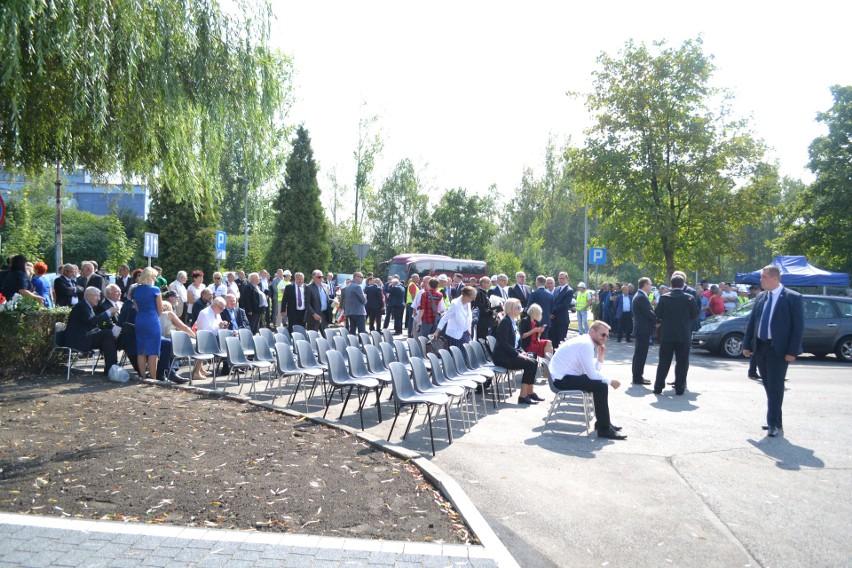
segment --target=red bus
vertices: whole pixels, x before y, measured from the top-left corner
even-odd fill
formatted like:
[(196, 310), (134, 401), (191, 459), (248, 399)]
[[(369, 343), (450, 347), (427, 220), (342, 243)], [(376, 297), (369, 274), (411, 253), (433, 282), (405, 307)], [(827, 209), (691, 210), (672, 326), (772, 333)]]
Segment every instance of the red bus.
[(464, 259), (455, 259), (444, 255), (418, 254), (407, 253), (398, 255), (392, 259), (381, 264), (387, 268), (386, 276), (399, 275), (401, 280), (406, 281), (415, 273), (421, 276), (436, 276), (444, 274), (451, 278), (454, 274), (458, 273), (462, 275), (466, 281), (471, 277), (480, 278), (487, 275), (487, 264), (483, 261)]

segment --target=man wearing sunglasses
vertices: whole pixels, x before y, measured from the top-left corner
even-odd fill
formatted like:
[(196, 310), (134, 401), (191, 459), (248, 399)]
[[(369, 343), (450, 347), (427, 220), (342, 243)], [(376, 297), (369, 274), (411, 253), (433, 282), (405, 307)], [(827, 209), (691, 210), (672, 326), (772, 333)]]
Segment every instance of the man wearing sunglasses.
[(620, 433), (621, 427), (611, 424), (608, 403), (608, 385), (616, 389), (620, 387), (620, 381), (603, 376), (601, 372), (606, 350), (606, 342), (610, 334), (610, 326), (602, 321), (598, 320), (591, 324), (588, 334), (576, 336), (562, 344), (554, 354), (549, 365), (551, 379), (557, 390), (579, 390), (592, 393), (597, 421), (596, 428), (599, 438), (618, 440), (626, 439), (626, 435)]

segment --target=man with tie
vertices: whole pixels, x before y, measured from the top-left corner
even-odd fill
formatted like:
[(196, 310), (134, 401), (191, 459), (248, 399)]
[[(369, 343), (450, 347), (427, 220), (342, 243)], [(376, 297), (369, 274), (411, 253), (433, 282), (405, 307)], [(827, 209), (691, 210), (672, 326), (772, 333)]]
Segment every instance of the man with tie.
[(648, 295), (652, 287), (651, 278), (643, 277), (638, 280), (638, 288), (633, 301), (633, 317), (636, 342), (632, 363), (632, 383), (638, 385), (650, 385), (650, 380), (644, 379), (644, 371), (651, 338), (655, 331), (657, 322), (657, 318), (652, 306)]
[(119, 287), (121, 294), (120, 300), (123, 302), (127, 301), (127, 292), (132, 282), (129, 275), (129, 267), (126, 265), (121, 265), (118, 271), (118, 275), (116, 279), (116, 285)]
[(326, 279), (325, 282), (329, 297), (332, 301), (336, 298), (337, 292), (337, 286), (336, 281), (332, 272), (328, 272), (326, 275)]
[[(121, 309), (123, 303), (120, 301), (121, 293), (119, 286), (115, 284), (108, 284), (104, 291), (104, 299), (94, 309), (96, 315), (99, 315), (107, 311), (111, 312), (114, 325), (118, 325), (118, 313)], [(115, 310), (111, 310), (114, 306)]]
[(529, 296), (533, 291), (525, 284), (526, 276), (524, 272), (517, 272), (515, 276), (516, 280), (516, 284), (509, 289), (508, 292), (509, 297), (518, 299), (521, 303), (521, 306), (526, 307)]
[(115, 338), (113, 333), (111, 320), (114, 314), (118, 313), (118, 309), (113, 306), (97, 316), (93, 308), (100, 302), (101, 290), (96, 287), (88, 287), (83, 294), (83, 300), (79, 302), (72, 308), (64, 334), (64, 345), (82, 351), (88, 351), (94, 348), (99, 348), (104, 358), (104, 376), (108, 375), (109, 368), (118, 362)]
[(247, 315), (243, 309), (237, 306), (237, 300), (235, 295), (229, 293), (224, 296), (226, 304), (224, 310), (219, 314), (222, 321), (227, 323), (227, 328), (237, 333), (239, 329), (250, 329), (250, 321)]
[(566, 339), (568, 332), (570, 320), (570, 312), (574, 291), (569, 284), (569, 278), (566, 272), (560, 272), (558, 276), (559, 285), (554, 292), (554, 298), (552, 312), (550, 339), (552, 343), (554, 350), (558, 348), (562, 341)]
[(683, 395), (686, 387), (692, 331), (692, 320), (697, 316), (698, 307), (692, 295), (686, 293), (683, 289), (685, 282), (681, 276), (671, 276), (671, 292), (661, 296), (655, 310), (655, 315), (661, 324), (659, 360), (654, 387), (654, 394), (661, 394), (673, 357), (676, 357), (675, 378), (674, 386), (676, 395)]
[(616, 309), (616, 318), (618, 322), (618, 329), (617, 342), (621, 343), (623, 335), (626, 335), (626, 342), (630, 344), (633, 324), (632, 319), (632, 306), (633, 296), (630, 292), (630, 284), (624, 284), (621, 289), (621, 293), (617, 300)]
[(288, 330), (292, 332), (292, 325), (299, 325), (304, 326), (306, 322), (306, 307), (304, 277), (304, 273), (298, 272), (294, 276), (294, 281), (285, 287), (283, 299), (283, 306), (287, 321)]
[(98, 288), (97, 289), (102, 292), (105, 286), (103, 277), (96, 273), (94, 266), (91, 261), (84, 261), (81, 265), (81, 275), (77, 278), (78, 294), (78, 299), (83, 300), (83, 290), (90, 287)]
[(770, 437), (777, 437), (782, 431), (782, 409), (785, 379), (788, 365), (802, 352), (802, 345), (804, 314), (802, 298), (800, 294), (783, 286), (780, 281), (780, 271), (776, 265), (768, 265), (761, 270), (761, 287), (765, 290), (757, 299), (749, 318), (744, 339), (744, 349), (743, 354), (747, 359), (754, 353), (767, 397), (767, 423), (764, 427)]
[(553, 303), (553, 295), (546, 289), (546, 277), (542, 275), (538, 275), (535, 280), (536, 290), (529, 294), (525, 307), (528, 309), (532, 304), (538, 304), (542, 311), (541, 319), (539, 325), (545, 328), (540, 337), (542, 339), (549, 339), (550, 328)]
[(60, 271), (60, 275), (54, 282), (54, 294), (57, 306), (72, 307), (78, 303), (80, 294), (82, 294), (82, 289), (77, 286), (74, 276), (74, 267), (70, 264), (65, 264)]
[(330, 297), (323, 279), (322, 271), (316, 269), (312, 274), (312, 282), (306, 286), (308, 297), (306, 304), (306, 328), (310, 330), (322, 331), (327, 326), (329, 321), (328, 312), (330, 304)]

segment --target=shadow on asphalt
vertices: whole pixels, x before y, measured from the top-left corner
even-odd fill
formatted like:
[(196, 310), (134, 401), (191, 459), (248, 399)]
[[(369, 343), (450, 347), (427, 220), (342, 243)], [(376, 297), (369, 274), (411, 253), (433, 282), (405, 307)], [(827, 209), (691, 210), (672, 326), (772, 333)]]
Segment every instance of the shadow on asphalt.
[(775, 460), (776, 466), (782, 469), (794, 471), (802, 469), (802, 467), (815, 468), (823, 468), (825, 465), (823, 461), (814, 455), (814, 450), (792, 444), (782, 436), (777, 438), (770, 438), (767, 436), (758, 441), (752, 439), (748, 439), (749, 443), (764, 453), (769, 457)]
[(699, 407), (693, 404), (701, 394), (687, 390), (683, 395), (676, 395), (674, 390), (664, 390), (662, 395), (651, 395), (657, 398), (655, 402), (651, 403), (651, 406), (657, 408), (671, 412), (684, 412), (697, 410)]

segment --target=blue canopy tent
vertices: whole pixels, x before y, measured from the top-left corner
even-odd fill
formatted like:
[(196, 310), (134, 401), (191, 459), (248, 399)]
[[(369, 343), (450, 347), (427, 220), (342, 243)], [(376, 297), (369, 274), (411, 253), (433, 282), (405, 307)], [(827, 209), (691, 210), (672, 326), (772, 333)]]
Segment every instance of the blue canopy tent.
[[(850, 283), (850, 275), (846, 273), (831, 272), (820, 269), (808, 263), (806, 256), (776, 256), (771, 264), (776, 265), (781, 273), (781, 283), (787, 286), (826, 286), (849, 287)], [(737, 274), (735, 282), (739, 284), (752, 284), (759, 285), (761, 270)]]

